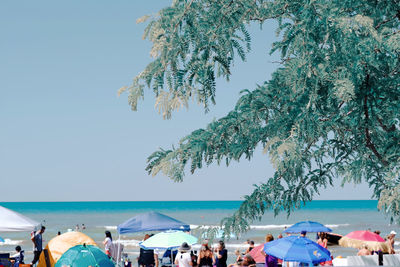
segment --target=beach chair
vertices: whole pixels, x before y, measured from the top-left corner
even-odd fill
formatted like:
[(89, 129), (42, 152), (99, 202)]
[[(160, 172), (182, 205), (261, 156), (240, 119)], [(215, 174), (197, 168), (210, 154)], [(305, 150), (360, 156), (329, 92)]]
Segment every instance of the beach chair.
[(386, 266), (400, 266), (400, 255), (396, 254), (391, 254), (389, 255), (383, 255), (383, 265)]
[(348, 266), (379, 266), (378, 259), (378, 255), (370, 255), (368, 256), (349, 256), (347, 257), (348, 263), (347, 261)]
[(10, 254), (8, 253), (0, 253), (0, 267), (7, 267), (11, 266), (11, 263), (9, 257), (10, 259)]

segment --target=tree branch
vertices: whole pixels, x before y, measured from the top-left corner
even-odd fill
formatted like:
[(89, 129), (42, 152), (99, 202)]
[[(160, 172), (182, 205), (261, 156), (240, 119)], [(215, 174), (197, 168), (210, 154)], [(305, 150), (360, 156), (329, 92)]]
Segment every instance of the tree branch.
[(383, 124), (383, 122), (381, 118), (377, 117), (377, 119), (381, 127), (387, 132), (394, 132), (396, 129), (395, 125), (390, 126), (392, 127), (387, 127), (387, 126)]
[[(367, 146), (381, 162), (384, 166), (388, 166), (389, 165), (388, 163), (377, 150), (375, 146), (372, 142), (370, 134), (368, 125), (369, 121), (369, 116), (367, 100), (368, 96), (366, 91), (366, 93), (364, 97), (364, 101), (363, 105), (365, 118), (366, 125), (365, 126), (366, 148)], [(366, 88), (368, 88), (369, 84), (369, 76), (367, 73), (366, 82)]]

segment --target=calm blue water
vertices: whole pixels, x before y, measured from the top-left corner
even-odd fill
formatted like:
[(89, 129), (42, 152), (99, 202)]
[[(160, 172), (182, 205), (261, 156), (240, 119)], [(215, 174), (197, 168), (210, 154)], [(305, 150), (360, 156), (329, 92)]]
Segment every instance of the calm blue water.
[[(0, 205), (21, 212), (63, 212), (67, 211), (82, 212), (90, 212), (107, 211), (111, 212), (132, 211), (140, 211), (157, 210), (161, 211), (194, 210), (224, 209), (233, 210), (238, 209), (242, 201), (134, 201), (130, 202), (126, 201), (120, 201), (110, 202), (101, 201), (97, 202), (0, 202)], [(377, 201), (373, 200), (321, 200), (308, 203), (301, 210), (356, 210), (377, 210)]]
[[(86, 228), (84, 232), (95, 240), (101, 248), (105, 230), (110, 230), (117, 240), (116, 226), (139, 213), (150, 211), (158, 211), (192, 225), (193, 228), (201, 225), (208, 226), (218, 225), (223, 218), (232, 214), (240, 205), (241, 201), (147, 201), (145, 202), (16, 202), (6, 202), (0, 203), (3, 206), (21, 213), (44, 224), (47, 228), (43, 238), (48, 241), (56, 235), (58, 231), (65, 232), (70, 229), (75, 230), (76, 225), (85, 224)], [(244, 241), (251, 239), (258, 243), (262, 243), (266, 234), (271, 233), (276, 236), (283, 231), (285, 226), (289, 226), (299, 221), (307, 220), (318, 221), (332, 228), (333, 232), (344, 235), (352, 231), (369, 229), (382, 231), (383, 236), (387, 234), (392, 230), (400, 231), (398, 225), (389, 225), (389, 219), (377, 210), (377, 201), (368, 200), (352, 201), (341, 201), (314, 201), (294, 212), (289, 218), (283, 213), (275, 217), (271, 212), (267, 212), (261, 220), (252, 223), (251, 230), (238, 238), (233, 238), (227, 242), (227, 247), (230, 253), (230, 258), (233, 262), (233, 251), (238, 248), (244, 251), (246, 247)], [(29, 238), (29, 233), (1, 233), (0, 236), (8, 241), (0, 246), (0, 251), (12, 251), (17, 243), (28, 252), (28, 258), (31, 257), (32, 244)], [(138, 251), (138, 242), (142, 239), (144, 232), (139, 234), (125, 235), (121, 237), (126, 250), (134, 259)], [(355, 250), (335, 246), (329, 248), (335, 256), (341, 255), (343, 256), (356, 254)], [(312, 240), (315, 236), (309, 236)]]

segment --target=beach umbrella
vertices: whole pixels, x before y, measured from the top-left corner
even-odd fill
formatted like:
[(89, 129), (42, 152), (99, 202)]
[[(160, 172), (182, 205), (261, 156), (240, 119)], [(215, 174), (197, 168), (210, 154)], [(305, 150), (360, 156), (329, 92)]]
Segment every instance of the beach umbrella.
[(311, 221), (303, 221), (295, 224), (284, 230), (284, 233), (301, 233), (302, 231), (311, 232), (331, 232), (333, 231), (329, 228), (320, 223)]
[(4, 239), (0, 237), (0, 242), (3, 243), (6, 241)]
[(89, 266), (94, 267), (114, 267), (115, 265), (109, 258), (106, 254), (97, 247), (92, 245), (78, 245), (71, 248), (64, 253), (54, 266), (57, 267), (61, 267), (65, 266), (72, 267), (85, 267)]
[(180, 221), (166, 215), (156, 212), (147, 212), (149, 213), (140, 214), (130, 219), (119, 225), (117, 229), (119, 234), (133, 233), (137, 232), (154, 231), (177, 230), (184, 231), (190, 231), (190, 225), (184, 223)]
[(253, 259), (254, 259), (256, 263), (265, 263), (265, 257), (262, 253), (262, 252), (264, 248), (264, 244), (260, 244), (260, 245), (254, 247), (249, 253), (250, 257), (251, 255)]
[(154, 235), (146, 240), (139, 243), (139, 246), (145, 249), (176, 249), (180, 246), (185, 242), (190, 245), (197, 243), (197, 238), (191, 235), (181, 231), (166, 231)]
[(27, 231), (33, 231), (39, 224), (39, 223), (21, 214), (6, 208), (2, 206), (0, 206), (0, 232), (6, 232)]
[[(55, 237), (49, 241), (45, 248), (48, 252), (48, 256), (49, 262), (51, 267), (53, 267), (56, 263), (67, 250), (77, 245), (82, 245), (84, 244), (97, 246), (94, 240), (85, 234), (81, 232), (71, 231), (73, 232), (67, 232), (63, 234), (59, 235)], [(44, 253), (40, 254), (38, 267), (47, 267)]]
[(331, 260), (331, 255), (329, 251), (316, 243), (305, 237), (295, 236), (290, 236), (282, 238), (266, 243), (264, 246), (264, 252), (267, 254), (286, 261), (291, 262), (298, 262), (310, 264), (316, 264), (327, 261)]
[(380, 236), (370, 231), (354, 231), (342, 237), (339, 241), (339, 245), (345, 247), (351, 247), (359, 249), (361, 248), (363, 244), (367, 245), (369, 250), (379, 251), (380, 250), (385, 253), (389, 251), (389, 249), (388, 245), (384, 239)]

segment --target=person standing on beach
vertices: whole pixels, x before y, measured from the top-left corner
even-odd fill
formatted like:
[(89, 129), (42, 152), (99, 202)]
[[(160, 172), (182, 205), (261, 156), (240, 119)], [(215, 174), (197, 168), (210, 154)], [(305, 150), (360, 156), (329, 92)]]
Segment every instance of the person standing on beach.
[(211, 267), (215, 264), (215, 260), (213, 256), (213, 252), (211, 250), (208, 245), (208, 242), (203, 242), (202, 246), (201, 246), (199, 254), (197, 260), (198, 267)]
[(103, 242), (103, 243), (105, 247), (105, 252), (107, 256), (108, 254), (109, 258), (111, 258), (111, 254), (112, 240), (112, 236), (110, 232), (111, 231), (105, 231), (105, 236), (106, 236), (104, 241)]
[(245, 254), (248, 254), (254, 247), (255, 246), (254, 241), (250, 240), (247, 240), (247, 242), (249, 245), (249, 246), (245, 252)]
[(178, 252), (174, 263), (180, 267), (189, 267), (193, 266), (193, 262), (192, 262), (190, 253), (188, 252), (191, 250), (191, 246), (184, 242), (180, 247), (178, 250), (180, 252)]
[(31, 264), (33, 265), (37, 263), (39, 259), (41, 253), (43, 249), (42, 242), (42, 235), (45, 231), (45, 226), (42, 226), (41, 229), (32, 235), (31, 239), (34, 244), (34, 248), (33, 253), (34, 253), (34, 257)]
[(216, 262), (216, 267), (227, 267), (227, 260), (228, 252), (223, 241), (221, 239), (218, 244), (218, 246), (216, 252), (216, 259), (215, 264)]
[(387, 242), (389, 247), (389, 254), (395, 254), (394, 246), (395, 238), (395, 237), (397, 233), (395, 231), (391, 231), (387, 238)]
[[(154, 250), (148, 249), (150, 250), (146, 249), (140, 248), (140, 253), (138, 258), (138, 262), (139, 266), (144, 267), (157, 267), (159, 266), (158, 257), (157, 253), (154, 253)], [(144, 241), (151, 237), (149, 234), (146, 234), (144, 238)]]
[[(277, 267), (278, 265), (278, 259), (275, 257), (271, 255), (266, 254), (264, 251), (265, 250), (261, 250), (260, 254), (264, 255), (265, 259), (265, 267)], [(274, 240), (274, 238), (272, 234), (267, 234), (265, 238), (265, 244)]]

